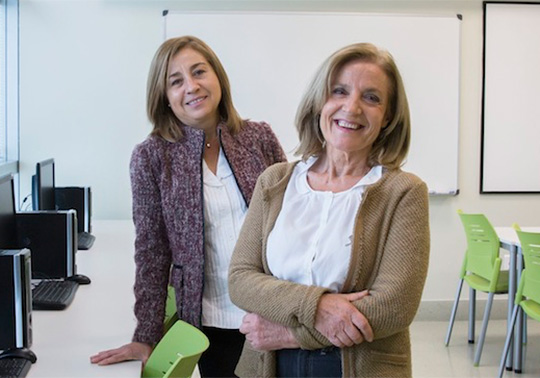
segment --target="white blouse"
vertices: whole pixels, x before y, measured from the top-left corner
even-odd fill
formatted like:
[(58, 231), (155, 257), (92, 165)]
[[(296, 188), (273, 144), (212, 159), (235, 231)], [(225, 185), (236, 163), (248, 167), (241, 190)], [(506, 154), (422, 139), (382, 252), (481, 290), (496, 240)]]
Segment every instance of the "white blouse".
[(270, 271), (277, 278), (302, 284), (319, 286), (328, 288), (333, 292), (340, 292), (347, 276), (350, 260), (354, 222), (355, 217), (360, 205), (366, 187), (378, 181), (382, 175), (382, 166), (375, 166), (351, 188), (342, 192), (316, 191), (309, 186), (307, 178), (308, 170), (318, 158), (313, 157), (304, 162), (299, 162), (294, 169), (284, 195), (283, 205), (274, 227), (269, 235), (267, 245), (267, 258)]
[(230, 299), (228, 289), (228, 271), (233, 250), (247, 211), (247, 207), (239, 189), (232, 171), (222, 149), (220, 149), (217, 166), (216, 175), (214, 175), (203, 159), (203, 178), (205, 250), (205, 276), (202, 305), (202, 325), (227, 329), (239, 329), (245, 312), (234, 305)]

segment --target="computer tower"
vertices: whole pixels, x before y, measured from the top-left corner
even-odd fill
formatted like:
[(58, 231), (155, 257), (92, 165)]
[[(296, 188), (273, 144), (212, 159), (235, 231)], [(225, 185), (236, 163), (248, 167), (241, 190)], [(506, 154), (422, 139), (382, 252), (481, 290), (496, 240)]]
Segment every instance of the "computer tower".
[(4, 350), (18, 348), (29, 348), (32, 343), (32, 307), (31, 284), (31, 255), (29, 249), (11, 250), (0, 250), (0, 350)]
[(17, 244), (19, 248), (29, 248), (32, 252), (32, 279), (51, 279), (66, 278), (76, 274), (76, 265), (75, 256), (77, 249), (77, 218), (75, 209), (65, 211), (52, 211), (24, 212), (16, 214)]
[(91, 187), (55, 187), (55, 197), (56, 209), (63, 210), (75, 209), (77, 211), (78, 225), (78, 232), (86, 232), (91, 233)]

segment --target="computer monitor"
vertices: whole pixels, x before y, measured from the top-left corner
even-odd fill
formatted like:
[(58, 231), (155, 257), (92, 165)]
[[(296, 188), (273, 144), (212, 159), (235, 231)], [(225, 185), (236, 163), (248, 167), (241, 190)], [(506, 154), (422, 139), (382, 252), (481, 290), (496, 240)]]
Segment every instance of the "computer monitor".
[(54, 159), (47, 159), (36, 164), (36, 173), (33, 179), (32, 195), (33, 207), (34, 210), (56, 210), (55, 191), (55, 176)]
[(0, 177), (0, 248), (11, 248), (15, 246), (16, 242), (16, 234), (15, 203), (14, 195), (13, 178), (11, 174)]

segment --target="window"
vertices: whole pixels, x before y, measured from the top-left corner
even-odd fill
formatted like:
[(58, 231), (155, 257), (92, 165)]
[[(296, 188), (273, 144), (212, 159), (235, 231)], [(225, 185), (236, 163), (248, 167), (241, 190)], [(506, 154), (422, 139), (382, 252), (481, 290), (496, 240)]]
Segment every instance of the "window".
[(19, 116), (18, 73), (19, 66), (18, 62), (19, 58), (18, 45), (19, 36), (18, 31), (18, 0), (0, 0), (0, 175), (4, 175), (10, 173), (16, 174), (18, 171), (19, 147)]

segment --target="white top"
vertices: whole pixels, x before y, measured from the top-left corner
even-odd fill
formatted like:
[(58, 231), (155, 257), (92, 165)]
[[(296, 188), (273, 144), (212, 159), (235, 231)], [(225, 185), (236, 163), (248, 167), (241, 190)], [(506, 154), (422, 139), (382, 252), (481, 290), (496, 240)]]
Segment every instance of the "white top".
[(230, 299), (228, 289), (228, 271), (233, 250), (247, 211), (247, 207), (236, 182), (235, 178), (222, 149), (220, 150), (215, 176), (203, 160), (203, 186), (205, 231), (205, 268), (204, 287), (202, 305), (202, 325), (227, 329), (239, 329), (245, 312), (234, 305)]
[(328, 288), (334, 292), (340, 292), (347, 275), (350, 259), (354, 221), (366, 187), (378, 181), (382, 175), (382, 166), (375, 166), (351, 188), (343, 192), (315, 191), (309, 185), (307, 179), (308, 170), (317, 159), (313, 157), (304, 162), (299, 162), (293, 172), (284, 196), (283, 205), (274, 227), (269, 236), (267, 246), (267, 258), (270, 271), (276, 278), (307, 285), (314, 285)]

